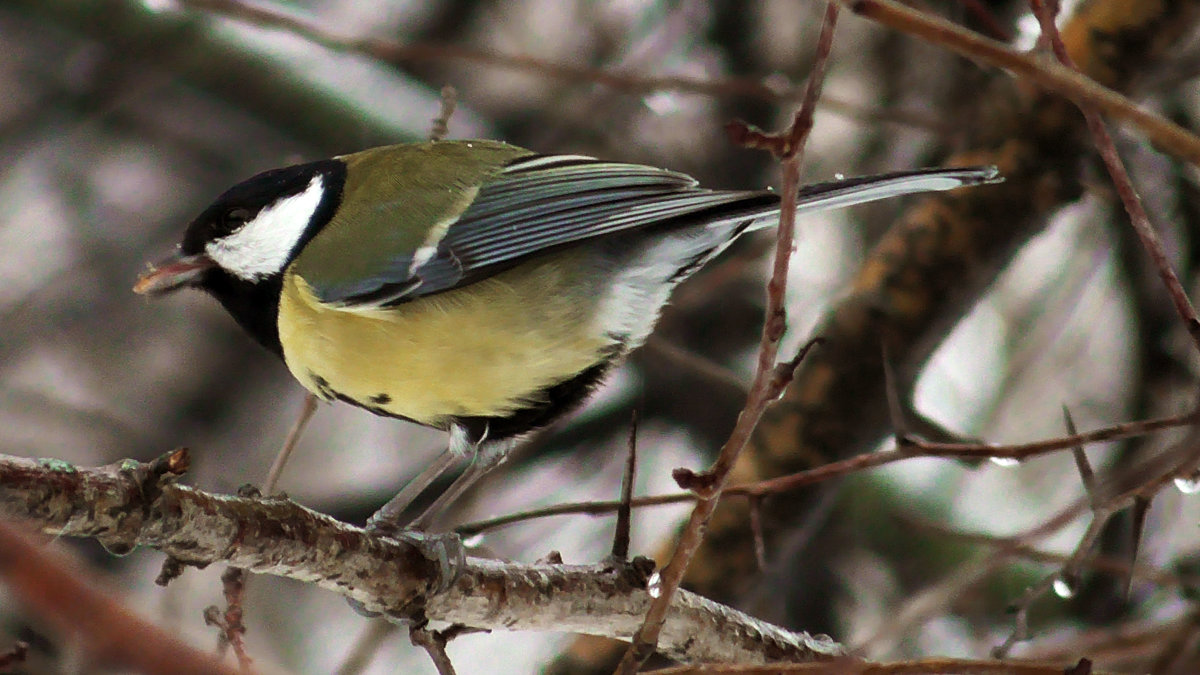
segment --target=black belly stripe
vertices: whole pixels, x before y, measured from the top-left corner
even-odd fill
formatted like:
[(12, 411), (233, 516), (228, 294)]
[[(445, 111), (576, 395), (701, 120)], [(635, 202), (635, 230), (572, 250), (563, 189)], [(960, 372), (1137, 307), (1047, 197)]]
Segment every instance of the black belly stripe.
[(623, 345), (615, 345), (606, 358), (571, 378), (541, 390), (530, 397), (536, 403), (504, 416), (482, 417), (455, 417), (454, 423), (466, 429), (469, 441), (476, 442), (485, 438), (489, 440), (501, 440), (515, 437), (545, 426), (579, 406), (603, 380), (613, 366), (624, 353)]

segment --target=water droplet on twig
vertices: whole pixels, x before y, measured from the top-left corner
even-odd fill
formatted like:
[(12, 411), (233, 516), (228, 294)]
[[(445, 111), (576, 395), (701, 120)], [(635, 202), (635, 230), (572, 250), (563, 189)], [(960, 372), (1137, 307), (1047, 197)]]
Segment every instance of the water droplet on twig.
[(662, 592), (662, 579), (660, 574), (656, 571), (648, 579), (646, 588), (648, 595), (653, 598), (657, 598), (661, 596)]

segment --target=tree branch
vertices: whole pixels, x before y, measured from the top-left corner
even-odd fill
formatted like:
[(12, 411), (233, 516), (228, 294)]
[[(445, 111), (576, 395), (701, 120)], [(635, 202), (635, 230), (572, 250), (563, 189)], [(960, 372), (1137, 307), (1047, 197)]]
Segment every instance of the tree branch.
[[(58, 535), (94, 537), (111, 549), (126, 552), (137, 546), (151, 547), (187, 564), (203, 566), (220, 561), (256, 572), (300, 580), (340, 594), (394, 619), (427, 619), (491, 630), (567, 631), (627, 639), (638, 626), (651, 600), (645, 589), (602, 565), (524, 564), (468, 557), (451, 589), (441, 594), (430, 593), (441, 584), (438, 564), (413, 543), (372, 534), (279, 497), (252, 499), (213, 494), (171, 483), (187, 465), (186, 450), (178, 450), (148, 464), (128, 461), (96, 468), (79, 468), (54, 460), (36, 460), (0, 455), (0, 513), (30, 519), (44, 531)], [(768, 661), (800, 662), (830, 658), (842, 652), (837, 643), (787, 631), (695, 595), (681, 592), (673, 604), (661, 637), (661, 652), (684, 662), (762, 663)]]

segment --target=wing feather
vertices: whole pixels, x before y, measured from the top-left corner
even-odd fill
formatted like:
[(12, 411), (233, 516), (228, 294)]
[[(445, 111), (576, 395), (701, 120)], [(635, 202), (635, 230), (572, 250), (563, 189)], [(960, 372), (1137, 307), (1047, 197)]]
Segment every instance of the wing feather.
[(568, 246), (748, 201), (760, 205), (773, 200), (764, 191), (720, 192), (698, 188), (695, 179), (680, 173), (639, 165), (608, 162), (577, 156), (550, 157), (535, 155), (518, 159), (480, 188), (478, 195), (436, 244), (436, 252), (414, 265), (415, 252), (397, 257), (374, 279), (335, 289), (317, 289), (321, 301), (350, 308), (390, 306), (472, 283), (507, 269), (521, 260)]
[[(350, 309), (392, 306), (456, 288), (490, 277), (528, 258), (576, 244), (640, 229), (707, 222), (715, 224), (732, 222), (749, 223), (778, 212), (778, 198), (770, 191), (716, 191), (699, 188), (695, 180), (684, 174), (646, 166), (603, 161), (581, 156), (526, 155), (514, 160), (481, 186), (476, 196), (437, 242), (395, 255), (369, 278), (336, 285), (313, 285), (321, 302)], [(803, 187), (798, 201), (802, 210), (837, 208), (898, 195), (938, 190), (996, 181), (995, 167), (957, 169), (930, 169), (842, 180)]]

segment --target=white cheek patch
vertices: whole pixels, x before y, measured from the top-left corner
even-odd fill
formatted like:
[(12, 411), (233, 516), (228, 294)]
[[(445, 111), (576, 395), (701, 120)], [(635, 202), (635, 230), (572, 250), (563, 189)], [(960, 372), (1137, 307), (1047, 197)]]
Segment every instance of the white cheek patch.
[(280, 272), (287, 263), (293, 250), (307, 229), (324, 195), (323, 177), (317, 174), (302, 192), (280, 200), (262, 209), (255, 218), (231, 234), (208, 243), (204, 251), (223, 269), (244, 280), (254, 281)]

